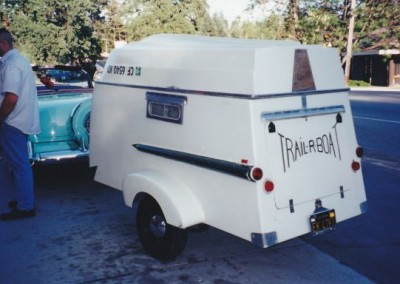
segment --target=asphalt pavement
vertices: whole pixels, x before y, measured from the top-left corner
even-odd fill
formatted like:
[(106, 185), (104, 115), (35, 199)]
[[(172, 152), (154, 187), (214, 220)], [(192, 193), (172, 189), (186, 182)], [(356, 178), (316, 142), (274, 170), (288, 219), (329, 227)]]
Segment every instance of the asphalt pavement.
[[(93, 181), (93, 172), (84, 164), (63, 166), (35, 167), (36, 199), (37, 216), (35, 218), (8, 222), (0, 221), (0, 284), (50, 283), (218, 283), (372, 283), (369, 279), (304, 241), (298, 238), (267, 249), (261, 249), (248, 242), (213, 228), (202, 232), (189, 232), (187, 249), (173, 262), (160, 262), (147, 255), (140, 244), (135, 228), (135, 210), (124, 206), (120, 192)], [(0, 179), (0, 208), (5, 211), (7, 200), (3, 189), (8, 177), (3, 170)]]
[(399, 188), (400, 180), (400, 89), (375, 87), (364, 89), (357, 88), (352, 91), (350, 95), (352, 109), (358, 142), (364, 149), (364, 155), (362, 165), (369, 210), (367, 214), (355, 218), (339, 224), (338, 229), (331, 233), (312, 239), (302, 238), (322, 251), (332, 256), (340, 262), (349, 266), (378, 283), (399, 283), (400, 275), (399, 263), (400, 257), (400, 209), (398, 202), (400, 198), (400, 192)]

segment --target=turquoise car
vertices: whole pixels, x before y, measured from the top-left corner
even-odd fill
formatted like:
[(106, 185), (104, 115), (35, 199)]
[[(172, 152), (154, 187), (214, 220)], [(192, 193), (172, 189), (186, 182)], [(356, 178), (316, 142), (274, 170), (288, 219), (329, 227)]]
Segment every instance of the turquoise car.
[(37, 78), (37, 85), (40, 113), (41, 133), (29, 136), (28, 143), (29, 154), (32, 163), (59, 163), (81, 159), (88, 159), (89, 153), (90, 116), (91, 110), (93, 87), (92, 81), (87, 73), (83, 70), (79, 68), (66, 66), (57, 66), (49, 68), (34, 68)]

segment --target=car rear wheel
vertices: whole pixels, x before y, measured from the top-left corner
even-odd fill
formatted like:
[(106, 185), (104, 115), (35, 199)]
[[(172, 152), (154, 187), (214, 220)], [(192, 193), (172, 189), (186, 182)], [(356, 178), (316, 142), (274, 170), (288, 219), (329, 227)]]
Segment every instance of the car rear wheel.
[(187, 231), (167, 224), (165, 217), (158, 203), (151, 197), (146, 197), (140, 201), (137, 211), (136, 224), (139, 238), (144, 248), (151, 256), (164, 261), (173, 259), (181, 253), (186, 246), (187, 238)]
[(92, 100), (90, 99), (86, 99), (79, 104), (73, 111), (71, 114), (71, 123), (74, 136), (76, 140), (79, 144), (81, 149), (85, 151), (89, 149), (90, 121), (90, 116), (91, 112)]

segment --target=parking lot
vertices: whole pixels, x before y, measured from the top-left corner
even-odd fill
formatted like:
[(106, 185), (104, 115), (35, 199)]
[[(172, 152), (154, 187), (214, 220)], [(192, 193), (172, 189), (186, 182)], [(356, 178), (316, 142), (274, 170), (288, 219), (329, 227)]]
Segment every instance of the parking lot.
[[(193, 231), (189, 233), (188, 245), (182, 255), (172, 262), (160, 262), (148, 256), (142, 248), (135, 231), (135, 211), (123, 205), (122, 193), (92, 181), (93, 172), (84, 163), (63, 166), (35, 167), (37, 216), (35, 218), (9, 222), (0, 222), (0, 284), (25, 283), (259, 283), (267, 281), (278, 283), (294, 282), (299, 283), (321, 282), (328, 283), (371, 283), (368, 279), (355, 271), (300, 239), (295, 239), (268, 249), (261, 249), (248, 242), (213, 228), (206, 231)], [(0, 200), (2, 210), (6, 207), (7, 198), (1, 193)], [(7, 180), (7, 176), (2, 175), (0, 180), (1, 184)]]

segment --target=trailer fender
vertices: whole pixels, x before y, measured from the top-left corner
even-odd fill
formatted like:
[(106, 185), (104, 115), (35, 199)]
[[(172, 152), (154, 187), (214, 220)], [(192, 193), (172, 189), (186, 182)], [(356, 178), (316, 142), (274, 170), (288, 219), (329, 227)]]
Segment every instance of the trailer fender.
[(205, 219), (203, 210), (197, 198), (188, 186), (178, 180), (171, 177), (159, 171), (151, 170), (146, 170), (138, 172), (132, 173), (125, 177), (122, 188), (125, 204), (130, 207), (132, 207), (135, 200), (142, 192), (151, 195), (159, 204), (162, 210), (168, 224), (172, 225), (179, 228), (186, 228), (198, 224), (203, 223)]

